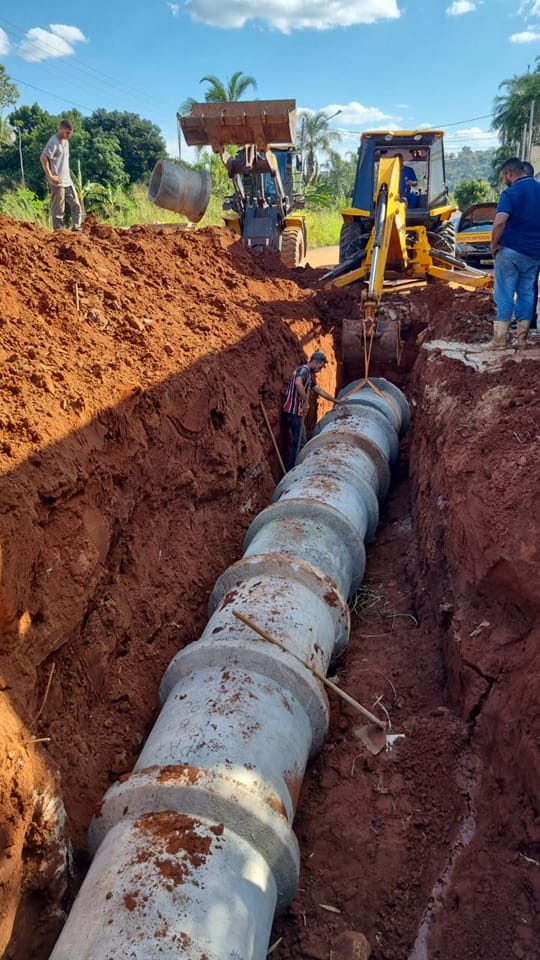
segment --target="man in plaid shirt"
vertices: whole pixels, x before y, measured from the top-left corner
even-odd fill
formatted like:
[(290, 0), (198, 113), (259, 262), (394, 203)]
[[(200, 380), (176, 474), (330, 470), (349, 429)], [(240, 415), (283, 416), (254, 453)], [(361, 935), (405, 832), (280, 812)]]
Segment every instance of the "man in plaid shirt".
[(295, 465), (296, 459), (302, 444), (302, 439), (304, 420), (309, 408), (310, 395), (312, 391), (325, 399), (336, 404), (341, 402), (317, 385), (315, 376), (328, 362), (326, 355), (321, 351), (316, 351), (312, 355), (308, 363), (303, 364), (295, 369), (288, 383), (281, 416), (283, 426), (289, 432), (291, 441), (290, 452), (286, 462), (286, 469), (290, 470)]

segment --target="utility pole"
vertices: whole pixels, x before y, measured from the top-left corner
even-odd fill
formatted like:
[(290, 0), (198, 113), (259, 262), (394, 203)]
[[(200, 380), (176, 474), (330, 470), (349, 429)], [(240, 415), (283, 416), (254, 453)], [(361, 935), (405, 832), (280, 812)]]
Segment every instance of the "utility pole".
[(78, 177), (79, 189), (80, 194), (79, 197), (80, 202), (82, 211), (82, 217), (85, 218), (86, 214), (84, 199), (83, 183), (81, 165), (80, 158), (77, 158)]
[(19, 157), (21, 176), (21, 184), (23, 189), (26, 189), (23, 158), (22, 148), (21, 131), (20, 126), (17, 125), (16, 128), (18, 136), (18, 147)]
[(527, 140), (527, 123), (524, 123), (522, 127), (522, 132), (520, 145), (519, 156), (521, 160), (526, 159), (525, 155)]
[(533, 99), (530, 104), (529, 123), (528, 129), (527, 150), (525, 157), (526, 160), (530, 162), (532, 150), (533, 132), (534, 121), (535, 107), (535, 100)]
[(18, 151), (21, 176), (21, 185), (24, 190), (26, 188), (25, 181), (24, 166), (22, 150), (21, 131), (19, 124), (11, 125), (6, 123), (6, 127), (11, 143), (17, 142)]
[(304, 152), (304, 145), (305, 123), (305, 116), (302, 116), (301, 126), (300, 147), (300, 155), (302, 167), (302, 175), (301, 190), (303, 193), (305, 182)]

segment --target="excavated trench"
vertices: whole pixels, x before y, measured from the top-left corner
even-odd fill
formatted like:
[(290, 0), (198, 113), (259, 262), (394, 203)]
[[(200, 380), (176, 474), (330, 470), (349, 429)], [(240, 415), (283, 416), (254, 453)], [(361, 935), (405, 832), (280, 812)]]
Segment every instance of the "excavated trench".
[[(6, 960), (47, 959), (87, 866), (86, 827), (106, 788), (130, 771), (157, 713), (158, 682), (173, 655), (202, 632), (208, 595), (218, 575), (241, 554), (243, 535), (251, 520), (269, 502), (279, 472), (260, 406), (261, 398), (275, 426), (283, 382), (299, 357), (317, 347), (339, 357), (339, 320), (356, 306), (352, 293), (313, 293), (319, 273), (288, 274), (273, 260), (255, 261), (219, 230), (161, 237), (141, 228), (120, 233), (89, 223), (82, 236), (53, 236), (2, 218), (5, 241), (0, 256), (2, 351), (0, 414), (3, 436), (0, 505), (2, 576), (0, 839), (0, 953)], [(473, 346), (487, 339), (491, 310), (488, 296), (432, 287), (398, 300), (406, 343), (403, 368), (376, 370), (403, 388), (414, 412), (361, 588), (352, 601), (352, 630), (347, 654), (337, 666), (338, 683), (372, 709), (387, 710), (398, 738), (390, 751), (371, 757), (354, 734), (360, 722), (352, 708), (332, 698), (330, 735), (306, 777), (295, 821), (302, 859), (299, 889), (287, 912), (275, 922), (273, 958), (328, 960), (331, 946), (346, 930), (365, 934), (377, 960), (534, 960), (540, 956), (539, 559), (540, 398), (538, 349), (478, 369)], [(448, 356), (439, 341), (466, 341), (471, 350)], [(336, 362), (323, 385), (331, 390), (344, 373)]]

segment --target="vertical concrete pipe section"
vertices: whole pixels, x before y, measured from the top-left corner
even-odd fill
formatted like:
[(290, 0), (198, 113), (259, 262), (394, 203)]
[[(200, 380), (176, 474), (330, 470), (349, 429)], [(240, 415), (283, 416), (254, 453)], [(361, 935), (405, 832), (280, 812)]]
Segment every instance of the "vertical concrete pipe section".
[[(347, 400), (324, 418), (293, 469), (278, 484), (272, 504), (256, 517), (247, 532), (242, 559), (227, 569), (217, 581), (210, 597), (208, 623), (200, 639), (180, 652), (167, 669), (160, 690), (162, 708), (133, 772), (109, 789), (90, 827), (90, 844), (96, 855), (50, 960), (173, 960), (234, 960), (264, 960), (274, 915), (291, 901), (296, 888), (299, 866), (298, 847), (291, 827), (307, 762), (320, 750), (328, 727), (328, 706), (324, 688), (298, 660), (303, 659), (323, 674), (347, 641), (349, 629), (348, 597), (362, 581), (365, 564), (364, 540), (373, 538), (378, 520), (378, 503), (388, 491), (389, 467), (397, 458), (399, 438), (408, 426), (409, 408), (400, 391), (385, 381), (375, 381), (380, 394), (360, 382), (347, 387)], [(290, 654), (262, 639), (233, 615), (237, 609), (290, 649)]]
[(212, 182), (209, 172), (193, 170), (187, 167), (183, 167), (169, 160), (159, 160), (155, 165), (151, 175), (148, 191), (148, 199), (159, 207), (185, 215), (193, 223), (199, 222), (205, 214), (209, 202)]

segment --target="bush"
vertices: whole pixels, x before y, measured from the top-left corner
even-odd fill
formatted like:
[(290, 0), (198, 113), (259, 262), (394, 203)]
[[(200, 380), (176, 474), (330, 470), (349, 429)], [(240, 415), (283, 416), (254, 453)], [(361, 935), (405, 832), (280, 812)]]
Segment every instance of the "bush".
[(461, 211), (463, 211), (473, 204), (495, 200), (497, 195), (494, 190), (487, 180), (468, 180), (460, 183), (455, 190), (455, 199)]
[(343, 220), (341, 214), (341, 207), (338, 209), (325, 209), (308, 211), (306, 215), (308, 248), (331, 246), (339, 244), (339, 238)]
[(40, 224), (44, 227), (49, 227), (50, 204), (48, 198), (44, 200), (39, 199), (31, 190), (20, 187), (6, 192), (0, 197), (0, 211), (5, 214), (15, 219), (26, 222), (35, 222)]

